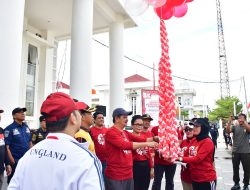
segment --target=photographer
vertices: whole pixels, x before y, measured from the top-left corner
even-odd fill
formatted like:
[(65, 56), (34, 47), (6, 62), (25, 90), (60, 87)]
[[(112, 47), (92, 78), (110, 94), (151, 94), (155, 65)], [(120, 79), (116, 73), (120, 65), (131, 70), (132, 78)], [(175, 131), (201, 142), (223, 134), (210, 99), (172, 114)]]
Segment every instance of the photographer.
[(249, 190), (248, 187), (249, 183), (250, 163), (250, 151), (249, 140), (248, 136), (250, 131), (250, 125), (247, 123), (245, 114), (241, 113), (238, 117), (238, 120), (234, 120), (234, 123), (232, 119), (237, 119), (232, 116), (230, 118), (227, 127), (227, 132), (229, 133), (233, 132), (233, 141), (232, 156), (233, 172), (233, 176), (234, 186), (230, 189), (233, 190), (239, 190), (240, 188), (240, 183), (239, 185), (240, 180), (239, 173), (239, 166), (241, 161), (243, 167), (244, 173), (244, 177), (243, 181), (244, 185), (243, 190)]

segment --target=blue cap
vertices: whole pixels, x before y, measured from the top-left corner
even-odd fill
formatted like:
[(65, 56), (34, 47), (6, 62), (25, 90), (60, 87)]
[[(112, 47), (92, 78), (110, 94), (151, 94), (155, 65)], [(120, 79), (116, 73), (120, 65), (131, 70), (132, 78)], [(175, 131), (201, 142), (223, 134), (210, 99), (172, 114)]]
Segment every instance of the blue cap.
[(113, 112), (113, 113), (112, 115), (114, 119), (116, 116), (127, 115), (125, 116), (132, 115), (132, 111), (127, 111), (122, 108), (116, 108)]

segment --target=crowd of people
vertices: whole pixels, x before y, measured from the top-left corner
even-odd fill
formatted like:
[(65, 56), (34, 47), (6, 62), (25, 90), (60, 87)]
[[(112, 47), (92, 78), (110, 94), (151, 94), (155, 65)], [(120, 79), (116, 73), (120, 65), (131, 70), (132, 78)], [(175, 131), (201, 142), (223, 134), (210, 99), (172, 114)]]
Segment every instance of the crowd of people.
[[(214, 156), (217, 145), (218, 132), (216, 127), (210, 124), (207, 118), (194, 118), (190, 121), (178, 126), (177, 132), (181, 150), (178, 158), (174, 161), (161, 155), (158, 145), (160, 139), (158, 135), (158, 126), (151, 127), (152, 117), (148, 114), (132, 116), (131, 121), (132, 132), (123, 129), (128, 125), (128, 117), (133, 113), (117, 107), (112, 113), (113, 125), (108, 129), (104, 124), (105, 114), (89, 106), (84, 102), (73, 99), (68, 95), (60, 92), (56, 92), (49, 95), (41, 107), (40, 128), (31, 132), (25, 121), (26, 108), (16, 108), (12, 111), (13, 123), (4, 129), (0, 128), (0, 190), (3, 180), (4, 169), (8, 177), (8, 189), (12, 190), (23, 189), (53, 189), (124, 190), (148, 190), (153, 178), (152, 190), (160, 190), (163, 177), (165, 175), (165, 190), (174, 190), (174, 178), (178, 164), (182, 166), (180, 174), (183, 190), (216, 190), (217, 177), (214, 165)], [(250, 156), (249, 137), (250, 127), (246, 120), (246, 115), (240, 114), (237, 122), (230, 119), (224, 131), (228, 136), (232, 131), (233, 135), (232, 148), (233, 180), (235, 184), (231, 190), (240, 190), (239, 164), (242, 163), (244, 172), (244, 185), (243, 190), (248, 190), (250, 166)]]

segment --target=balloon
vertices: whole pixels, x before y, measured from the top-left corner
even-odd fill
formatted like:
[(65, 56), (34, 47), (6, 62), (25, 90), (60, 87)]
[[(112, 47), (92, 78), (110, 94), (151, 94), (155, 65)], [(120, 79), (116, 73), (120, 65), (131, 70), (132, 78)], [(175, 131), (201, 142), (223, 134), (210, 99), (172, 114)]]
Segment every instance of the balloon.
[(194, 0), (186, 0), (186, 3), (192, 2)]
[(147, 0), (126, 0), (124, 4), (125, 9), (133, 16), (137, 16), (143, 14), (147, 9), (149, 5)]
[(179, 18), (185, 16), (186, 12), (187, 14), (188, 7), (186, 3), (183, 4), (179, 6), (174, 7), (174, 13), (173, 13), (175, 17)]
[(168, 0), (167, 3), (171, 4), (173, 6), (178, 6), (183, 4), (184, 2), (185, 4), (185, 0)]
[(168, 0), (148, 0), (149, 5), (153, 6), (155, 8), (163, 6), (166, 2)]
[(159, 17), (160, 18), (164, 20), (166, 20), (170, 19), (173, 15), (173, 6), (167, 2), (168, 3), (166, 3), (161, 7), (156, 8), (154, 9), (156, 13)]

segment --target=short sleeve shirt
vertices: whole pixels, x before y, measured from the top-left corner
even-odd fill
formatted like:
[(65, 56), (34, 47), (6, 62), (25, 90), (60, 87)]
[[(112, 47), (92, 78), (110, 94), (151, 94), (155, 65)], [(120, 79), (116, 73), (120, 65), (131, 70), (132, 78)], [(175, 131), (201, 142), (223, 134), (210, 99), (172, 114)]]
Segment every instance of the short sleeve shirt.
[(233, 138), (233, 148), (232, 152), (237, 153), (250, 153), (249, 137), (248, 136), (249, 134), (244, 127), (239, 125), (240, 126), (232, 126)]
[(4, 129), (5, 143), (7, 145), (9, 145), (10, 150), (16, 162), (30, 149), (29, 144), (31, 140), (31, 133), (29, 127), (24, 123), (21, 125), (14, 121), (13, 123), (8, 126)]

